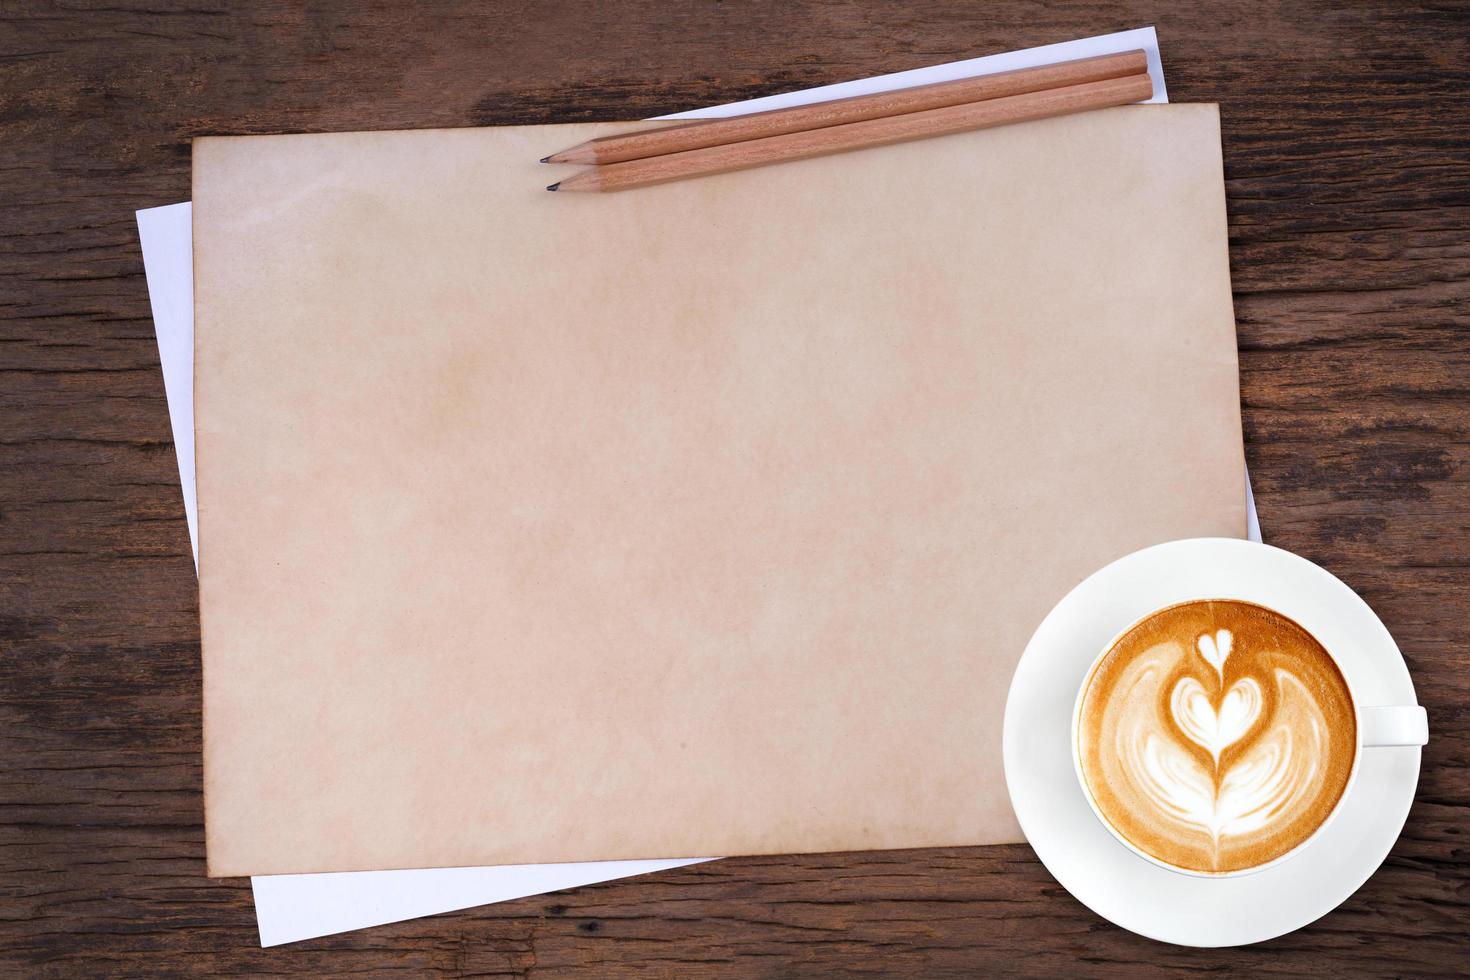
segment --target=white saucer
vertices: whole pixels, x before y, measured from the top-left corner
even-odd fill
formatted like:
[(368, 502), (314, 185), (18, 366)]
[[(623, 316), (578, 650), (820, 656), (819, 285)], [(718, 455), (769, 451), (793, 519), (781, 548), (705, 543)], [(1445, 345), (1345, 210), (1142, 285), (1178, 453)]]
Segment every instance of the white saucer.
[(1205, 947), (1235, 946), (1263, 941), (1296, 930), (1331, 911), (1355, 892), (1381, 864), (1401, 832), (1414, 795), (1420, 767), (1419, 747), (1365, 747), (1359, 774), (1335, 819), (1300, 853), (1280, 865), (1249, 875), (1225, 879), (1198, 878), (1167, 871), (1130, 852), (1104, 828), (1083, 797), (1073, 766), (1070, 742), (1071, 718), (1078, 687), (1092, 661), (1118, 632), (1155, 609), (1180, 601), (1207, 596), (1246, 599), (1280, 610), (1314, 634), (1335, 655), (1361, 705), (1416, 704), (1412, 682), (1397, 646), (1374, 612), (1340, 580), (1303, 558), (1266, 545), (1231, 539), (1191, 539), (1151, 547), (1113, 562), (1078, 585), (1044, 619), (1025, 650), (1012, 681), (1004, 721), (1005, 774), (1013, 807), (1028, 840), (1049, 872), (1086, 907), (1123, 928), (1162, 942)]

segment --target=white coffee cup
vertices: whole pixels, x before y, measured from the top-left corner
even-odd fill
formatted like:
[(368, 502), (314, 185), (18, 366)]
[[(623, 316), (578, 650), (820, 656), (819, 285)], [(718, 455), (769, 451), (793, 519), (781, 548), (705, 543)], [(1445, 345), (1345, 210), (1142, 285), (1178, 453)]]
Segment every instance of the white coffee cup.
[(1346, 683), (1356, 717), (1356, 741), (1352, 767), (1344, 789), (1332, 810), (1310, 835), (1290, 850), (1267, 862), (1238, 870), (1217, 872), (1203, 871), (1173, 865), (1143, 851), (1118, 831), (1105, 816), (1093, 796), (1084, 773), (1079, 748), (1079, 731), (1084, 698), (1096, 670), (1123, 636), (1140, 624), (1169, 607), (1197, 601), (1234, 601), (1263, 605), (1254, 599), (1211, 595), (1172, 602), (1139, 618), (1117, 633), (1099, 652), (1083, 676), (1073, 708), (1071, 732), (1071, 749), (1075, 773), (1084, 797), (1097, 819), (1119, 843), (1148, 862), (1175, 873), (1202, 878), (1227, 878), (1253, 874), (1281, 864), (1302, 852), (1320, 837), (1342, 809), (1356, 782), (1363, 751), (1371, 748), (1401, 746), (1422, 746), (1428, 742), (1427, 714), (1421, 705), (1362, 705), (1339, 659), (1327, 645), (1316, 640), (1335, 662)]

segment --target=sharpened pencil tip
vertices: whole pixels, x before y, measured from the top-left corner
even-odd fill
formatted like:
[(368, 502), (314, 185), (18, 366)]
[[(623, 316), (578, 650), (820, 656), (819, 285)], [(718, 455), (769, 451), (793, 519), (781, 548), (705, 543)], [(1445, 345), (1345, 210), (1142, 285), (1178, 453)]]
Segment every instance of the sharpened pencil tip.
[(550, 156), (546, 157), (540, 158), (539, 162), (544, 164), (550, 162)]
[(560, 185), (560, 182), (557, 182), (547, 186), (546, 190), (551, 191), (557, 191)]

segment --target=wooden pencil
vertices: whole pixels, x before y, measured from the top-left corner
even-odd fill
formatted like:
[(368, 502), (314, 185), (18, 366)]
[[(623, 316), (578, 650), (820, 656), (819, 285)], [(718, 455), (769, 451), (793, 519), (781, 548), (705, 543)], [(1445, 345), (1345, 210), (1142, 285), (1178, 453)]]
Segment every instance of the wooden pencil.
[(1145, 52), (1137, 50), (999, 73), (750, 114), (724, 119), (695, 122), (594, 139), (550, 155), (541, 162), (608, 164), (885, 117), (1140, 74), (1148, 71)]
[(1025, 94), (705, 148), (588, 168), (549, 186), (547, 190), (610, 192), (855, 150), (1142, 101), (1152, 96), (1152, 82), (1147, 73)]

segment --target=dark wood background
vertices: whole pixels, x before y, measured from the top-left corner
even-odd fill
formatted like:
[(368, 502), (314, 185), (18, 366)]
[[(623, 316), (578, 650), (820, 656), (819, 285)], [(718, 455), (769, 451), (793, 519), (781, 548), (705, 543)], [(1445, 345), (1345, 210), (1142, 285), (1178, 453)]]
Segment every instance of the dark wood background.
[[(1126, 974), (1155, 970), (1305, 974), (1443, 974), (1470, 969), (1470, 298), (1470, 7), (1460, 3), (1031, 3), (963, 0), (430, 3), (19, 2), (0, 0), (0, 749), (0, 972), (40, 976), (267, 972), (549, 974), (586, 967), (599, 975)], [(1155, 944), (1104, 923), (1057, 886), (1025, 846), (733, 860), (261, 951), (247, 881), (204, 878), (200, 780), (200, 675), (195, 584), (133, 210), (187, 199), (193, 135), (481, 125), (638, 117), (1148, 24), (1158, 23), (1172, 99), (1221, 102), (1247, 452), (1266, 540), (1321, 562), (1362, 593), (1399, 640), (1432, 723), (1419, 792), (1402, 839), (1378, 874), (1336, 912), (1294, 934), (1244, 950), (1200, 951)]]

